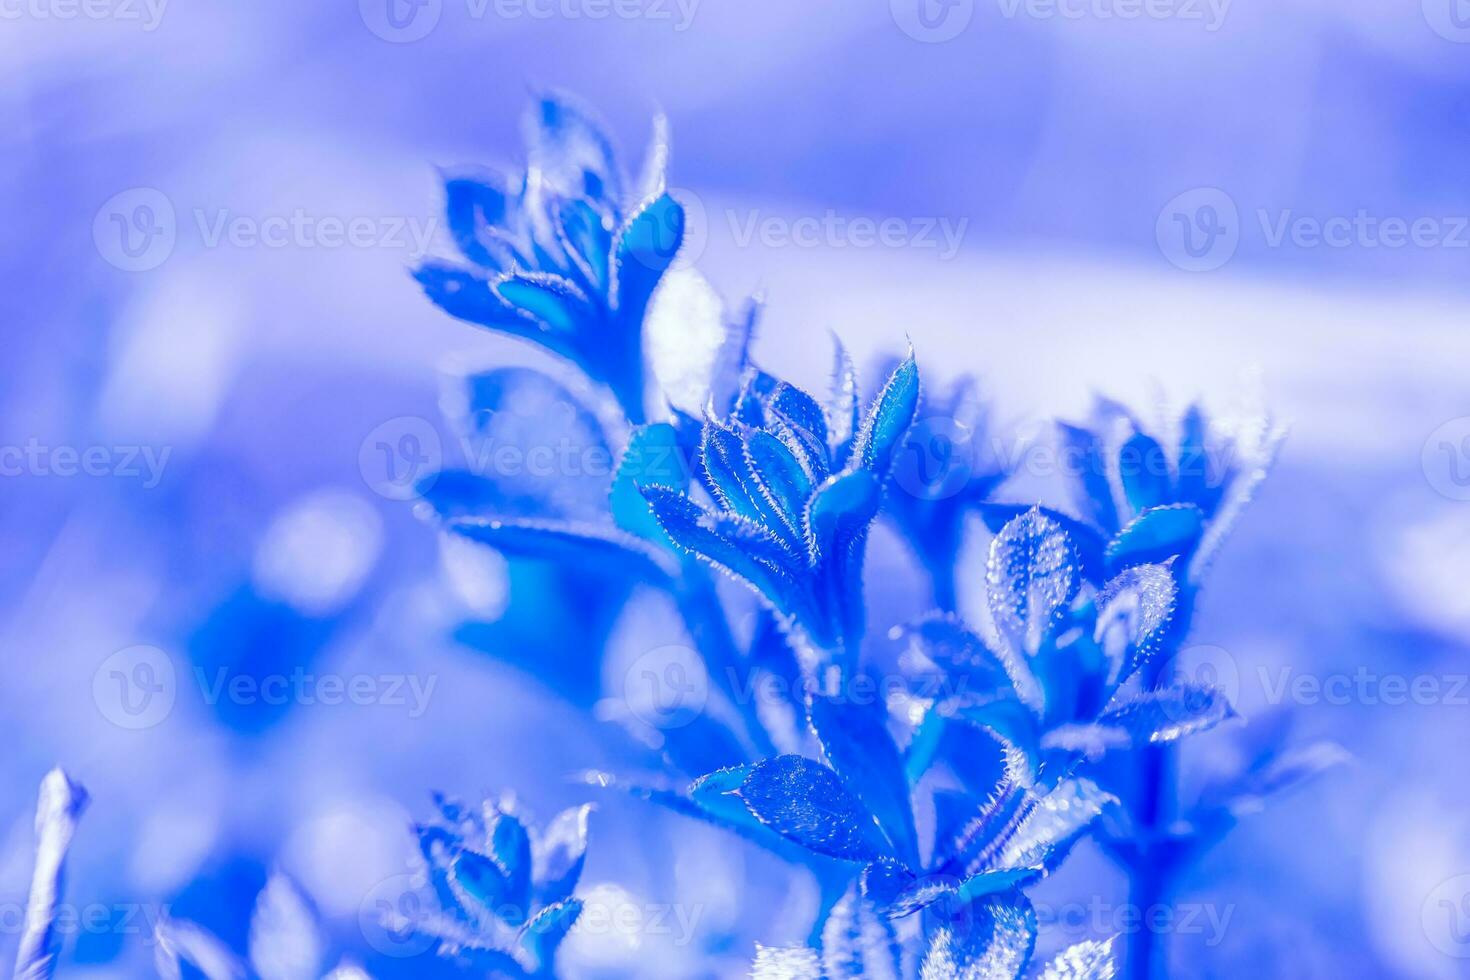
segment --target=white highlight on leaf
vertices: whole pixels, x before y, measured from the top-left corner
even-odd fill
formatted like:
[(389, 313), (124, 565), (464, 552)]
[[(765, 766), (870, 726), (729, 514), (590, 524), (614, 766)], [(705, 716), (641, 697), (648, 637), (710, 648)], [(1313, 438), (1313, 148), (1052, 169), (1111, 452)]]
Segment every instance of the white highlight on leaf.
[(992, 541), (987, 571), (990, 610), (997, 629), (1021, 652), (1034, 653), (1051, 627), (1055, 618), (1075, 593), (1078, 585), (1078, 561), (1071, 541), (1061, 526), (1034, 508), (1007, 523)]
[(1040, 980), (1112, 980), (1116, 972), (1116, 964), (1112, 955), (1113, 938), (1105, 941), (1084, 941), (1070, 946), (1050, 962), (1041, 975)]
[(1007, 844), (998, 863), (998, 868), (1013, 868), (1043, 865), (1054, 848), (1066, 843), (1082, 831), (1099, 815), (1107, 804), (1117, 802), (1115, 797), (1103, 791), (1090, 780), (1079, 778), (1064, 781), (1040, 800)]
[(252, 966), (261, 980), (315, 980), (321, 967), (324, 949), (312, 909), (293, 883), (284, 874), (273, 874), (257, 898), (249, 938), (249, 954)]
[(807, 947), (766, 947), (758, 944), (751, 975), (752, 980), (822, 980), (822, 972), (817, 952)]
[(164, 918), (157, 926), (155, 934), (155, 966), (162, 980), (181, 980), (183, 975), (182, 964), (189, 963), (209, 980), (244, 980), (246, 974), (244, 968), (219, 939), (194, 923)]
[(731, 368), (731, 359), (739, 355), (739, 337), (725, 325), (723, 304), (717, 293), (696, 269), (674, 267), (665, 274), (651, 302), (644, 326), (646, 345), (651, 369), (669, 404), (680, 411), (697, 418), (702, 416), (723, 374)]

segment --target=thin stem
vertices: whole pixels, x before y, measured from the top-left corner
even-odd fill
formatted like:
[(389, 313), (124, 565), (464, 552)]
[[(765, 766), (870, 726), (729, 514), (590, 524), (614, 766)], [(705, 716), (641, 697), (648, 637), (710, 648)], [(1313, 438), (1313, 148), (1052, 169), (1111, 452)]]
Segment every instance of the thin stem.
[(741, 716), (749, 739), (758, 753), (764, 757), (776, 753), (759, 715), (754, 698), (743, 694), (736, 683), (741, 659), (713, 581), (705, 570), (694, 566), (692, 562), (686, 565), (684, 583), (676, 592), (675, 598), (686, 628), (703, 658), (707, 673)]
[(1134, 980), (1153, 980), (1166, 975), (1167, 949), (1164, 937), (1148, 925), (1154, 918), (1150, 910), (1167, 902), (1172, 891), (1172, 864), (1159, 846), (1164, 838), (1171, 815), (1174, 761), (1172, 745), (1159, 745), (1145, 749), (1141, 772), (1138, 820), (1139, 836), (1130, 873), (1130, 904), (1140, 918), (1141, 926), (1131, 935), (1127, 960), (1128, 976)]

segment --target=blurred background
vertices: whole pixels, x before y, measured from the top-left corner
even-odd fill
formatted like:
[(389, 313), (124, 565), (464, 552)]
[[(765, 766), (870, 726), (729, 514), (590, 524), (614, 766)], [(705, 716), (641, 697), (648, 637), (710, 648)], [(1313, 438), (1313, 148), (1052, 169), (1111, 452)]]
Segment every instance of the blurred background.
[[(452, 320), (425, 300), (407, 270), (445, 247), (439, 167), (521, 167), (519, 119), (531, 92), (554, 86), (592, 102), (634, 168), (661, 111), (673, 130), (672, 183), (694, 220), (684, 256), (730, 303), (762, 291), (770, 306), (755, 350), (771, 371), (822, 383), (834, 331), (868, 364), (911, 340), (931, 373), (974, 371), (1008, 432), (1083, 413), (1097, 391), (1152, 410), (1199, 396), (1223, 413), (1263, 403), (1291, 430), (1281, 461), (1219, 562), (1192, 637), (1231, 687), (1247, 725), (1201, 738), (1189, 758), (1205, 772), (1286, 711), (1297, 739), (1334, 739), (1355, 759), (1238, 827), (1179, 896), (1229, 918), (1173, 938), (1181, 976), (1455, 977), (1470, 971), (1470, 806), (1462, 749), (1470, 730), (1470, 292), (1470, 8), (1460, 0), (947, 0), (791, 4), (762, 0), (344, 0), (234, 4), (196, 0), (0, 0), (0, 119), (4, 372), (0, 393), (0, 633), (6, 666), (0, 704), (0, 955), (11, 956), (30, 871), (35, 788), (46, 769), (62, 763), (94, 797), (73, 852), (68, 900), (105, 924), (70, 930), (61, 976), (151, 976), (148, 923), (163, 911), (200, 923), (243, 952), (254, 895), (275, 869), (292, 876), (319, 911), (332, 953), (382, 976), (437, 976), (433, 958), (375, 931), (370, 910), (412, 866), (408, 829), (436, 789), (471, 797), (511, 790), (541, 819), (590, 796), (569, 775), (621, 763), (621, 741), (584, 709), (618, 686), (616, 665), (571, 698), (522, 666), (578, 657), (532, 630), (477, 639), (464, 623), (496, 624), (508, 605), (504, 562), (441, 536), (384, 476), (377, 446), (412, 432), (427, 453), (453, 454), (439, 408), (447, 377), (500, 362), (568, 371), (539, 353)], [(613, 799), (596, 814), (586, 887), (611, 907), (683, 901), (700, 910), (697, 942), (633, 932), (577, 935), (566, 960), (578, 976), (737, 976), (752, 943), (796, 940), (815, 901), (768, 859), (716, 833)], [(876, 541), (872, 581), (895, 582), (873, 612), (901, 611), (922, 590), (893, 542)], [(675, 626), (656, 602), (633, 602), (611, 641), (646, 648)], [(1085, 847), (1054, 888), (1095, 895), (1122, 887), (1104, 858)], [(323, 688), (323, 678), (359, 680), (361, 697)]]

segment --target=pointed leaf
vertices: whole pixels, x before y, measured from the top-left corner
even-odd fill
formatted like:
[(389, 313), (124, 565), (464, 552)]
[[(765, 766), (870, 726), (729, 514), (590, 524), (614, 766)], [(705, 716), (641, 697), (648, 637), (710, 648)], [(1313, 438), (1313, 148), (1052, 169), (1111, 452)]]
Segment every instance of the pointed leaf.
[(1107, 805), (1117, 803), (1116, 798), (1102, 790), (1092, 781), (1082, 778), (1065, 780), (1037, 802), (1002, 852), (998, 864), (998, 868), (1020, 868), (1042, 866), (1051, 869), (1056, 867), (1065, 856), (1071, 845), (1088, 827)]
[(517, 272), (502, 277), (494, 281), (494, 290), (500, 298), (536, 322), (542, 324), (554, 335), (575, 335), (585, 330), (597, 319), (597, 315), (584, 292), (571, 281), (552, 274), (536, 272)]
[(756, 526), (727, 514), (711, 513), (681, 494), (658, 487), (649, 487), (643, 491), (658, 522), (677, 548), (704, 560), (743, 580), (763, 595), (778, 610), (792, 615), (801, 607), (799, 588), (793, 576), (793, 559), (780, 543)]
[(592, 807), (590, 803), (564, 810), (553, 819), (535, 841), (533, 866), (537, 902), (543, 906), (555, 904), (571, 896), (579, 880), (585, 861), (587, 842), (588, 820)]
[(825, 455), (828, 437), (826, 417), (820, 405), (811, 395), (793, 385), (783, 382), (773, 391), (767, 405), (767, 411), (797, 429), (815, 450)]
[(987, 528), (994, 534), (998, 533), (1011, 521), (1035, 509), (1047, 518), (1062, 527), (1074, 544), (1084, 577), (1089, 581), (1099, 584), (1104, 580), (1104, 553), (1107, 544), (1095, 528), (1067, 514), (1052, 509), (1019, 504), (985, 502), (978, 505), (976, 509)]
[(504, 869), (492, 857), (470, 850), (464, 850), (456, 856), (451, 866), (449, 880), (459, 904), (470, 912), (475, 922), (487, 924), (504, 917), (501, 913), (513, 908), (512, 888)]
[(1125, 497), (1135, 514), (1168, 503), (1170, 499), (1170, 469), (1166, 454), (1157, 441), (1143, 433), (1136, 433), (1122, 445), (1118, 457), (1118, 470)]
[(493, 859), (504, 877), (506, 890), (506, 907), (501, 917), (513, 925), (519, 925), (525, 921), (530, 909), (532, 862), (530, 838), (524, 824), (514, 816), (496, 807), (487, 807), (487, 843), (489, 856)]
[(859, 465), (886, 481), (892, 470), (893, 462), (914, 420), (918, 406), (920, 385), (917, 367), (911, 352), (890, 377), (873, 405), (854, 442), (853, 455)]
[(643, 540), (614, 529), (569, 522), (465, 518), (450, 522), (449, 529), (469, 539), (489, 545), (508, 557), (548, 561), (600, 569), (613, 576), (623, 575), (657, 584), (665, 582), (676, 571), (669, 557)]
[(682, 492), (689, 487), (690, 474), (684, 448), (676, 429), (666, 422), (634, 428), (613, 480), (609, 501), (615, 523), (624, 531), (666, 546), (671, 544), (654, 516), (642, 489), (655, 486)]
[(615, 256), (616, 290), (615, 305), (626, 324), (641, 324), (649, 301), (661, 277), (674, 260), (684, 240), (686, 217), (683, 208), (666, 192), (637, 211), (618, 234)]
[(851, 358), (841, 341), (834, 336), (834, 362), (828, 403), (825, 407), (829, 454), (835, 467), (845, 467), (860, 424), (860, 400), (856, 372)]
[(881, 501), (880, 485), (870, 472), (858, 470), (834, 476), (815, 491), (808, 504), (805, 522), (810, 533), (813, 554), (825, 558), (838, 553), (869, 527), (876, 515)]
[(486, 268), (502, 271), (514, 260), (510, 250), (497, 234), (487, 234), (490, 230), (507, 224), (510, 197), (505, 190), (486, 181), (469, 177), (446, 179), (446, 214), (450, 232), (461, 253), (471, 261)]
[(842, 860), (872, 862), (885, 855), (886, 849), (872, 815), (843, 786), (839, 778), (829, 769), (801, 756), (783, 755), (756, 764), (735, 791), (756, 818), (782, 836), (812, 851)]
[(1072, 475), (1076, 482), (1073, 494), (1075, 505), (1082, 514), (1093, 523), (1110, 532), (1116, 529), (1120, 524), (1100, 438), (1090, 429), (1059, 422), (1057, 428), (1065, 457), (1075, 469)]
[(527, 110), (521, 126), (528, 148), (529, 166), (543, 178), (558, 195), (569, 197), (584, 196), (616, 206), (623, 195), (622, 180), (610, 142), (591, 112), (564, 95), (549, 94), (537, 98)]
[(988, 598), (993, 619), (1000, 632), (1009, 639), (1016, 651), (1034, 655), (1077, 592), (1080, 584), (1079, 564), (1072, 541), (1063, 529), (1035, 508), (1008, 523), (992, 540), (987, 572)]
[(1204, 530), (1204, 515), (1194, 504), (1177, 504), (1152, 508), (1143, 512), (1126, 526), (1108, 546), (1106, 556), (1108, 574), (1113, 575), (1128, 567), (1141, 564), (1163, 564), (1176, 557), (1186, 564), (1198, 545)]
[(1125, 730), (1137, 745), (1167, 743), (1195, 733), (1205, 731), (1224, 721), (1237, 716), (1224, 693), (1216, 689), (1195, 684), (1185, 683), (1166, 689), (1144, 692), (1105, 713), (1100, 719), (1101, 724)]
[(576, 351), (571, 335), (530, 318), (500, 296), (490, 278), (448, 263), (429, 261), (415, 270), (414, 275), (431, 301), (453, 317), (533, 341), (561, 356), (576, 359)]
[(919, 867), (918, 841), (910, 792), (901, 757), (886, 724), (887, 709), (882, 703), (860, 704), (846, 696), (830, 697), (818, 695), (812, 698), (809, 710), (811, 725), (829, 762), (845, 786), (877, 819), (901, 862), (911, 868)]
[(804, 515), (807, 501), (813, 490), (811, 479), (798, 461), (780, 440), (764, 431), (754, 431), (745, 444), (746, 462), (753, 476), (755, 484), (770, 506), (777, 514), (792, 540), (804, 542), (805, 536)]
[(1157, 565), (1140, 565), (1131, 567), (1109, 581), (1096, 600), (1097, 616), (1093, 639), (1112, 657), (1121, 659), (1116, 662), (1114, 683), (1120, 683), (1134, 673), (1155, 651), (1174, 613), (1177, 587), (1169, 568)]
[(543, 908), (525, 924), (520, 935), (520, 945), (530, 956), (543, 972), (549, 973), (557, 950), (575, 924), (583, 909), (583, 902), (576, 898), (569, 898), (561, 902)]

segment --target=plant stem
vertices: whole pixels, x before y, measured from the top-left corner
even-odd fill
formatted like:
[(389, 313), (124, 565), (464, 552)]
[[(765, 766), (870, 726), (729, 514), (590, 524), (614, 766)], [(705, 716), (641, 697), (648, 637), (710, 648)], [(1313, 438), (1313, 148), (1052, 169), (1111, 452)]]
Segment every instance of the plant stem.
[(1166, 975), (1167, 947), (1165, 938), (1149, 926), (1152, 916), (1150, 910), (1167, 902), (1172, 890), (1172, 866), (1161, 846), (1170, 818), (1174, 762), (1172, 745), (1159, 745), (1145, 749), (1140, 779), (1139, 810), (1137, 814), (1139, 840), (1130, 872), (1130, 896), (1131, 914), (1138, 914), (1139, 927), (1130, 938), (1126, 967), (1131, 980), (1152, 980)]

